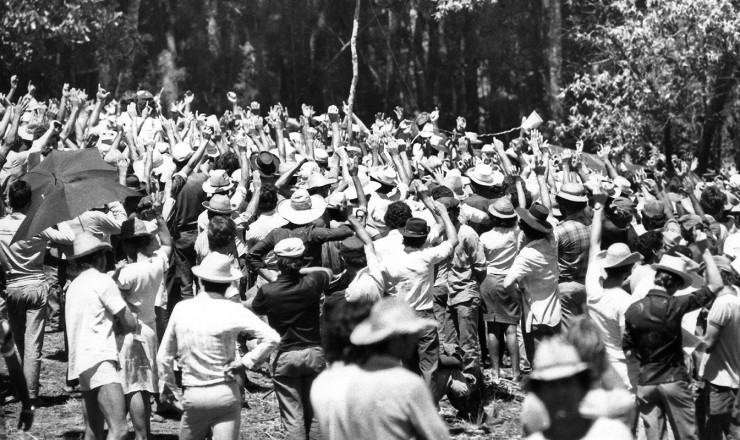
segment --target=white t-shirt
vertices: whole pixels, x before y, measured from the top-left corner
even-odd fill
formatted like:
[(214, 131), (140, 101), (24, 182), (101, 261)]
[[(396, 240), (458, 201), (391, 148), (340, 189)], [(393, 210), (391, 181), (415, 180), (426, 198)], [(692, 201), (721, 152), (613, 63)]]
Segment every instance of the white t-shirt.
[(162, 296), (160, 291), (164, 289), (164, 276), (168, 266), (168, 257), (159, 249), (153, 254), (151, 258), (126, 265), (119, 273), (118, 286), (125, 300), (141, 322), (153, 327), (155, 320), (155, 308), (157, 298)]
[(69, 286), (66, 297), (65, 314), (69, 345), (68, 370), (70, 380), (78, 378), (81, 373), (104, 361), (118, 362), (118, 349), (113, 329), (114, 315), (122, 310), (126, 305), (116, 284), (110, 276), (93, 269), (86, 269)]
[(707, 356), (704, 367), (703, 377), (714, 385), (735, 388), (740, 388), (740, 346), (738, 342), (740, 338), (740, 298), (734, 293), (724, 293), (716, 298), (710, 310), (707, 318), (708, 324), (716, 327), (720, 330), (714, 350)]
[(585, 282), (587, 301), (588, 313), (602, 338), (607, 354), (611, 361), (624, 361), (625, 357), (622, 347), (622, 336), (625, 324), (625, 312), (632, 303), (632, 298), (623, 288), (616, 288), (604, 289), (602, 276), (603, 264), (603, 259), (597, 257), (588, 267)]

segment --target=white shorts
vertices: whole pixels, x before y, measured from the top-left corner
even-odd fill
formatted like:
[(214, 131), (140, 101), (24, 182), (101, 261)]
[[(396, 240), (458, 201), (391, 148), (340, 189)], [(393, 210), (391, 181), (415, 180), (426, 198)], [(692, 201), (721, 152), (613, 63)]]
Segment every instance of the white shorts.
[(97, 364), (93, 367), (79, 374), (80, 391), (91, 391), (102, 386), (115, 383), (121, 384), (121, 381), (116, 363), (113, 361), (104, 361)]

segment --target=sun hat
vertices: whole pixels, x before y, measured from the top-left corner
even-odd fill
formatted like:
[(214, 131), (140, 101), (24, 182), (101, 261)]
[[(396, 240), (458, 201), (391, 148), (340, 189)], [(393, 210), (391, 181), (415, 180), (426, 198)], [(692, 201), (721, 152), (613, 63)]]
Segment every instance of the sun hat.
[(423, 125), (423, 126), (419, 132), (419, 136), (423, 138), (430, 138), (434, 133), (434, 127), (432, 123), (428, 122)]
[(305, 246), (302, 240), (296, 237), (287, 238), (280, 241), (276, 244), (273, 250), (277, 256), (286, 257), (290, 257), (294, 258), (303, 256), (305, 250)]
[(504, 219), (508, 219), (516, 217), (516, 212), (512, 203), (507, 197), (503, 197), (494, 200), (489, 206), (488, 209), (489, 214), (495, 217)]
[(681, 225), (687, 230), (692, 228), (698, 225), (703, 225), (703, 219), (699, 216), (695, 214), (685, 214), (678, 219), (678, 220)]
[(319, 172), (311, 172), (306, 181), (306, 188), (308, 189), (319, 188), (330, 185), (336, 182), (334, 179), (329, 179)]
[(369, 176), (376, 181), (387, 186), (396, 186), (396, 180), (398, 176), (396, 171), (390, 167), (382, 167), (374, 169), (370, 172)]
[(235, 186), (235, 182), (231, 179), (226, 171), (222, 169), (216, 169), (218, 170), (213, 170), (209, 173), (209, 177), (202, 185), (202, 189), (206, 194), (225, 193), (231, 190)]
[(723, 254), (733, 259), (740, 257), (740, 233), (729, 234), (724, 243), (723, 250)]
[(444, 179), (445, 186), (452, 190), (456, 197), (463, 199), (468, 196), (463, 178), (459, 170), (456, 168), (447, 172)]
[(380, 300), (373, 305), (369, 316), (355, 327), (350, 336), (350, 343), (361, 346), (375, 344), (395, 336), (418, 334), (429, 328), (434, 328), (437, 324), (435, 320), (419, 318), (407, 303), (399, 298), (389, 297)]
[(490, 154), (494, 154), (495, 152), (493, 145), (489, 144), (484, 144), (481, 149), (481, 153)]
[(91, 254), (100, 250), (111, 250), (112, 247), (109, 241), (103, 236), (94, 234), (89, 231), (84, 231), (75, 235), (73, 243), (73, 259), (75, 259)]
[(283, 218), (292, 223), (298, 225), (307, 224), (321, 217), (325, 210), (327, 205), (323, 197), (316, 195), (310, 196), (306, 189), (299, 189), (294, 192), (289, 200), (283, 200), (278, 206), (277, 211)]
[(188, 143), (184, 142), (178, 142), (173, 146), (171, 153), (173, 161), (180, 163), (187, 161), (193, 153), (193, 151), (191, 147)]
[(340, 255), (344, 257), (349, 257), (353, 258), (365, 256), (364, 247), (364, 243), (359, 238), (355, 236), (350, 237), (346, 238), (340, 242), (339, 251)]
[(535, 380), (543, 382), (553, 381), (568, 378), (576, 375), (588, 369), (588, 364), (582, 361), (575, 347), (559, 337), (552, 337), (541, 342), (535, 353), (532, 364), (533, 368), (530, 376), (531, 380)]
[(618, 191), (619, 191), (619, 195), (624, 195), (622, 196), (628, 197), (634, 193), (631, 188), (631, 184), (629, 180), (622, 176), (618, 176), (613, 179), (613, 183)]
[(130, 218), (121, 223), (121, 232), (119, 236), (122, 239), (144, 236), (151, 236), (157, 230), (152, 223), (143, 221), (138, 218)]
[(213, 195), (209, 201), (202, 202), (202, 206), (208, 210), (217, 214), (229, 214), (235, 211), (235, 208), (231, 204), (230, 198), (225, 194), (218, 193)]
[(324, 163), (328, 162), (329, 156), (328, 152), (324, 149), (314, 149), (314, 157), (317, 163), (318, 162)]
[(688, 271), (688, 264), (686, 260), (680, 257), (664, 254), (659, 263), (650, 265), (655, 271), (662, 270), (674, 274), (682, 279), (683, 283), (679, 288), (689, 286), (693, 283), (694, 279)]
[(243, 275), (240, 270), (232, 266), (231, 258), (228, 256), (219, 252), (211, 252), (204, 258), (200, 264), (192, 267), (192, 273), (201, 280), (225, 284), (241, 279)]
[(639, 252), (631, 252), (629, 247), (624, 243), (614, 243), (606, 250), (601, 251), (597, 256), (602, 262), (602, 266), (604, 269), (608, 269), (632, 265), (642, 260)]
[(347, 202), (346, 196), (344, 192), (334, 192), (329, 195), (326, 200), (327, 208), (332, 209), (339, 209), (345, 206)]
[(534, 229), (544, 233), (548, 233), (552, 231), (552, 225), (547, 220), (549, 213), (548, 209), (540, 203), (536, 202), (530, 206), (529, 210), (520, 207), (515, 209), (521, 220)]
[(149, 91), (145, 90), (140, 90), (136, 92), (136, 97), (138, 100), (142, 100), (153, 99), (153, 95)]
[(494, 171), (490, 165), (484, 164), (479, 164), (474, 167), (468, 170), (466, 174), (472, 181), (480, 185), (485, 186), (495, 186)]
[(557, 194), (557, 197), (574, 202), (588, 202), (588, 198), (586, 194), (584, 186), (582, 184), (575, 182), (565, 182), (561, 187)]
[(429, 138), (430, 145), (436, 150), (445, 152), (449, 150), (447, 144), (448, 139), (446, 136), (434, 134)]
[(263, 152), (253, 154), (250, 158), (252, 169), (257, 170), (264, 178), (276, 174), (280, 164), (280, 159), (272, 153), (263, 151)]
[[(359, 173), (358, 176), (360, 180), (364, 194), (368, 195), (378, 190), (381, 186), (380, 182), (372, 181), (365, 173)], [(348, 188), (343, 192), (348, 200), (352, 200), (357, 198), (357, 192), (354, 184), (350, 181)]]
[(429, 234), (430, 228), (427, 223), (424, 219), (415, 218), (411, 218), (406, 221), (404, 228), (401, 231), (402, 236), (407, 237), (414, 238), (418, 238), (425, 237)]
[(666, 215), (664, 207), (666, 207), (662, 201), (654, 199), (650, 199), (645, 202), (642, 213), (648, 217), (662, 217)]

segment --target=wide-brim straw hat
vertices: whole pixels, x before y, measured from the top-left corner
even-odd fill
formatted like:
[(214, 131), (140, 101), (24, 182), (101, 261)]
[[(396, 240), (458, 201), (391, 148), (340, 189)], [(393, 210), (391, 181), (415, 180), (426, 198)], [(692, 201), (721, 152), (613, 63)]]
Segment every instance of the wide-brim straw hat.
[(88, 231), (84, 231), (76, 235), (73, 244), (73, 260), (91, 254), (100, 250), (111, 250), (112, 247), (109, 241), (104, 237)]
[(656, 271), (660, 270), (668, 272), (682, 278), (683, 284), (678, 288), (684, 288), (693, 284), (696, 278), (690, 274), (688, 270), (688, 263), (683, 258), (664, 254), (659, 263), (650, 265)]
[(223, 215), (232, 213), (236, 211), (236, 209), (231, 203), (230, 199), (227, 195), (223, 194), (214, 194), (209, 201), (202, 202), (202, 206), (208, 210), (217, 214)]
[(356, 326), (350, 336), (350, 340), (353, 344), (362, 346), (375, 344), (396, 336), (411, 335), (417, 335), (426, 330), (438, 326), (435, 320), (419, 318), (405, 301), (399, 298), (390, 297), (381, 300), (374, 304), (370, 312), (370, 316)]
[(396, 186), (396, 180), (398, 176), (396, 172), (393, 168), (387, 167), (383, 167), (374, 170), (370, 172), (369, 176), (376, 181), (382, 184), (389, 186)]
[(202, 185), (203, 191), (209, 194), (228, 192), (237, 184), (230, 177), (225, 170), (214, 170), (209, 173), (209, 177)]
[(282, 201), (278, 206), (277, 211), (283, 218), (291, 223), (298, 225), (308, 224), (322, 216), (327, 206), (324, 198), (318, 195), (310, 196), (306, 190), (300, 189), (293, 193), (290, 199)]
[[(381, 188), (381, 184), (378, 182), (369, 180), (369, 178), (361, 178), (362, 188), (364, 195), (369, 195)], [(348, 188), (343, 192), (348, 200), (352, 200), (357, 198), (357, 192), (353, 182), (350, 182)]]
[(582, 184), (573, 182), (568, 182), (563, 184), (557, 194), (557, 197), (567, 200), (575, 202), (580, 202), (584, 203), (589, 201), (584, 187)]
[(533, 369), (530, 376), (531, 380), (546, 382), (568, 378), (588, 370), (588, 364), (582, 361), (575, 347), (558, 337), (553, 337), (542, 342), (535, 353), (534, 358), (532, 363)]
[(602, 251), (596, 256), (601, 259), (603, 269), (610, 269), (620, 267), (633, 265), (641, 261), (641, 255), (637, 252), (631, 252), (628, 246), (624, 243), (614, 243), (606, 250)]
[(232, 266), (231, 259), (227, 255), (216, 252), (211, 252), (202, 260), (201, 264), (193, 267), (192, 271), (195, 276), (202, 280), (218, 283), (230, 283), (240, 279), (244, 276), (238, 269)]

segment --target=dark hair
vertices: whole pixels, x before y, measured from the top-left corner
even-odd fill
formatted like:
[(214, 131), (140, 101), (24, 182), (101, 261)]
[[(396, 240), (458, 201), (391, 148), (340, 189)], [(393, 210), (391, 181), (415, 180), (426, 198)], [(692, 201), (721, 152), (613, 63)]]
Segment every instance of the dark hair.
[(661, 286), (667, 290), (680, 288), (683, 284), (683, 280), (679, 276), (669, 272), (662, 270), (658, 269), (655, 276), (654, 284), (657, 286)]
[(342, 256), (345, 266), (355, 268), (362, 268), (367, 266), (367, 260), (365, 254), (360, 256), (356, 256), (352, 257), (346, 256)]
[(631, 273), (633, 269), (633, 265), (625, 265), (620, 267), (610, 268), (605, 268), (604, 270), (608, 278), (619, 278), (623, 276), (627, 276)]
[(412, 218), (411, 208), (405, 203), (401, 201), (390, 203), (384, 216), (384, 222), (387, 227), (392, 230), (404, 227), (408, 219)]
[(526, 208), (531, 205), (533, 201), (531, 193), (525, 189), (524, 192), (526, 206), (519, 206), (518, 192), (515, 184), (510, 184), (505, 187), (504, 194), (505, 196), (509, 196), (512, 203), (515, 208), (521, 207), (522, 208)]
[(228, 174), (230, 176), (237, 170), (240, 168), (239, 160), (237, 155), (232, 152), (228, 152), (217, 158), (216, 163), (216, 169), (221, 169), (225, 170)]
[(646, 230), (650, 231), (662, 228), (666, 223), (668, 218), (666, 215), (652, 216), (642, 215), (642, 223)]
[(278, 269), (282, 274), (290, 276), (297, 276), (300, 270), (304, 265), (304, 261), (302, 257), (290, 257), (278, 256), (276, 265)]
[(557, 202), (560, 209), (563, 214), (567, 214), (576, 213), (581, 211), (586, 208), (589, 202), (577, 202), (573, 201), (557, 196), (556, 197)]
[(717, 186), (706, 186), (702, 192), (699, 201), (702, 208), (706, 213), (714, 215), (721, 214), (724, 208), (725, 202), (727, 197)]
[(263, 184), (259, 198), (258, 206), (259, 212), (268, 212), (273, 210), (276, 208), (278, 199), (277, 196), (277, 189), (273, 183), (267, 183)]
[(518, 221), (518, 217), (506, 218), (502, 218), (494, 216), (489, 214), (490, 221), (493, 227), (507, 228), (512, 228), (516, 226)]
[(204, 291), (224, 295), (229, 287), (230, 287), (230, 283), (219, 283), (205, 280), (201, 279), (202, 286)]
[(225, 247), (234, 242), (236, 235), (236, 225), (232, 219), (222, 216), (215, 216), (209, 222), (207, 235), (209, 247), (212, 250)]
[(518, 221), (519, 228), (525, 236), (531, 240), (536, 240), (546, 238), (550, 233), (543, 232), (535, 229), (530, 226), (522, 220)]
[(10, 186), (8, 192), (8, 201), (11, 208), (15, 211), (17, 211), (25, 207), (31, 203), (32, 192), (29, 184), (22, 180), (15, 180)]
[(363, 356), (365, 349), (354, 345), (350, 342), (350, 336), (355, 327), (369, 316), (373, 303), (365, 301), (357, 302), (348, 302), (342, 298), (336, 301), (328, 301), (324, 302), (323, 345), (326, 360), (329, 362), (342, 361), (346, 363), (357, 363)]
[(421, 248), (426, 242), (427, 237), (426, 236), (422, 237), (405, 237), (404, 235), (403, 240), (403, 245), (406, 246), (413, 248)]
[(656, 252), (662, 248), (663, 244), (663, 232), (651, 230), (637, 237), (635, 245), (636, 251), (640, 253), (647, 263), (653, 260)]
[(101, 259), (105, 258), (107, 250), (105, 249), (101, 249), (91, 253), (74, 259), (74, 264), (77, 266), (78, 270), (83, 271), (92, 268), (98, 270)]
[(133, 247), (133, 249), (137, 250), (139, 249), (143, 249), (149, 246), (152, 240), (152, 236), (148, 235), (144, 236), (140, 236), (125, 238), (121, 240), (124, 243), (126, 243)]
[(438, 185), (431, 190), (431, 197), (435, 200), (440, 198), (447, 197), (454, 198), (454, 194), (452, 190), (447, 187), (442, 185)]

